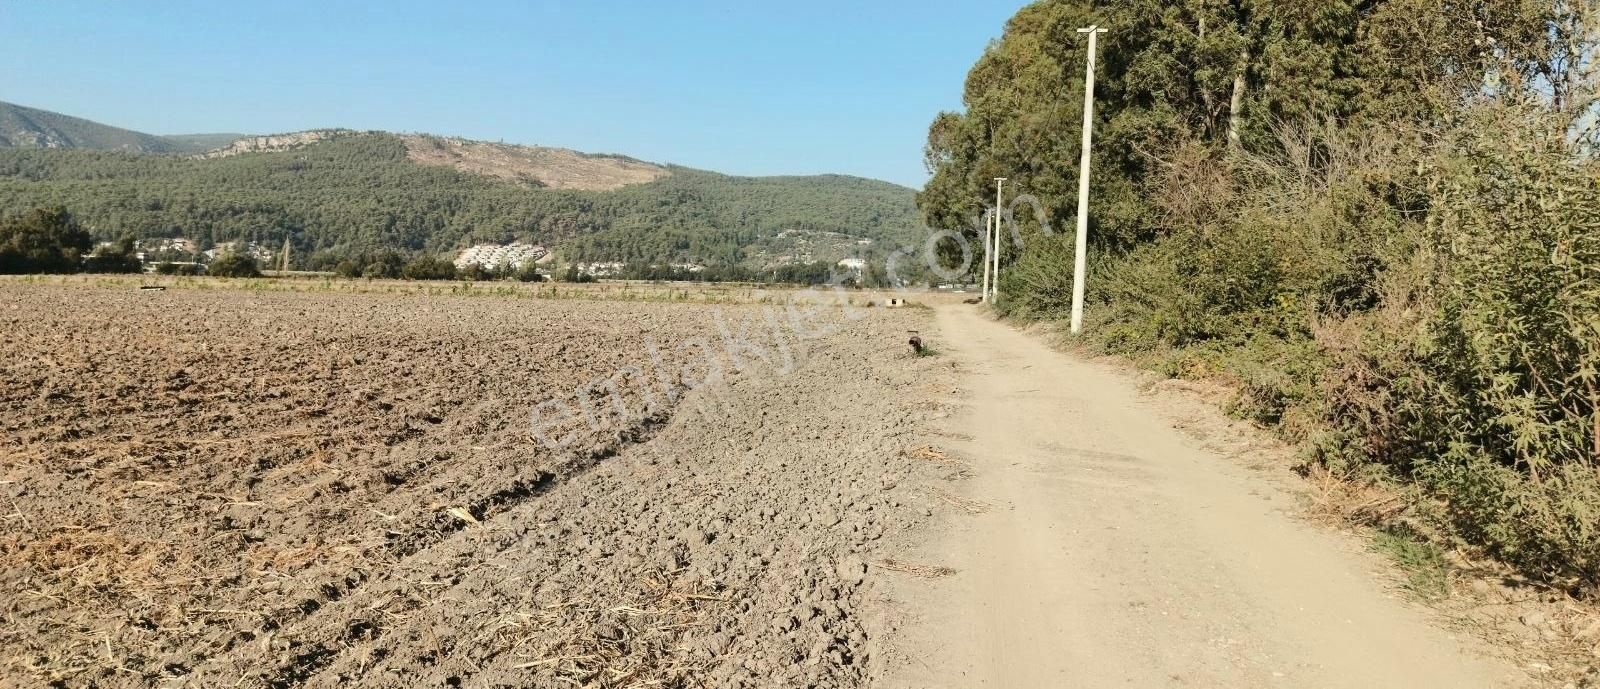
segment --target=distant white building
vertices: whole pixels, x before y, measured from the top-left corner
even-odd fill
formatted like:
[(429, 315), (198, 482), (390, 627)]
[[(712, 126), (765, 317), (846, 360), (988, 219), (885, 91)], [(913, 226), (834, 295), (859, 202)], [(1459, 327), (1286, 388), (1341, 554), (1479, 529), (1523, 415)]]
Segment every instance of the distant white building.
[(179, 251), (193, 253), (197, 251), (197, 244), (192, 240), (185, 238), (156, 238), (152, 239), (135, 240), (134, 245), (136, 250), (156, 252), (163, 251)]
[(866, 260), (858, 258), (845, 258), (837, 262), (838, 266), (859, 272), (863, 271), (866, 266)]
[(579, 272), (598, 277), (606, 277), (616, 275), (621, 273), (625, 267), (625, 263), (621, 262), (593, 262), (591, 263), (578, 263), (573, 265)]
[(199, 253), (197, 242), (184, 238), (155, 238), (151, 239), (138, 240), (134, 241), (135, 256), (141, 260), (148, 260), (154, 257), (168, 257), (178, 254), (194, 255)]
[(208, 262), (223, 254), (234, 252), (247, 256), (261, 263), (272, 263), (274, 256), (273, 251), (254, 242), (227, 242), (216, 245), (212, 248), (201, 253)]
[(514, 243), (506, 245), (483, 244), (473, 246), (460, 252), (453, 263), (459, 270), (474, 265), (487, 269), (492, 269), (503, 266), (508, 266), (514, 270), (521, 269), (524, 265), (537, 262), (550, 253), (545, 247), (520, 243)]

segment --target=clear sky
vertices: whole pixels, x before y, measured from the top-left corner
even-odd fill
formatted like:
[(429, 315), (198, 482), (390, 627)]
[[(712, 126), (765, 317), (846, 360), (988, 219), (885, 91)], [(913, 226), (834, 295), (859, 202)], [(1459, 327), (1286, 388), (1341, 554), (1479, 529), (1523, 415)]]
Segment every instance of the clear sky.
[(331, 0), (244, 3), (227, 0), (152, 2), (0, 0), (0, 99), (155, 134), (216, 132), (271, 133), (326, 127), (414, 131), (627, 154), (644, 159), (744, 175), (841, 173), (880, 178), (919, 188), (927, 179), (920, 156), (928, 122), (938, 111), (958, 108), (965, 73), (1024, 0), (744, 0), (639, 1), (601, 0), (366, 2)]

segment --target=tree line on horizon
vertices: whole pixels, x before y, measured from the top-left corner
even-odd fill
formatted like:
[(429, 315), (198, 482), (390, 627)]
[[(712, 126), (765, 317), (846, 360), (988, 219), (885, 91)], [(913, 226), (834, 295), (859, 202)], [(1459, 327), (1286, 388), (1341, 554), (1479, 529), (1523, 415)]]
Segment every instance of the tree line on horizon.
[(440, 255), (474, 244), (519, 241), (558, 245), (567, 261), (694, 262), (731, 268), (748, 263), (751, 249), (787, 229), (840, 233), (893, 245), (920, 241), (913, 191), (884, 182), (839, 176), (748, 178), (677, 168), (661, 179), (612, 191), (582, 191), (535, 188), (408, 160), (404, 142), (394, 135), (370, 133), (320, 142), (297, 150), (205, 159), (108, 151), (0, 148), (0, 217), (59, 206), (69, 209), (97, 239), (188, 237), (204, 248), (232, 241), (251, 241), (276, 248), (286, 242), (314, 268), (331, 270), (342, 262), (385, 251)]
[[(135, 249), (135, 240), (130, 236), (97, 245), (88, 231), (64, 207), (38, 208), (10, 218), (0, 219), (0, 274), (138, 273), (143, 271), (144, 263)], [(225, 252), (205, 266), (209, 275), (224, 277), (259, 277), (261, 273), (254, 259), (239, 253)], [(195, 273), (169, 262), (161, 262), (156, 265), (157, 272), (165, 274)]]
[[(79, 221), (63, 207), (37, 209), (0, 221), (0, 274), (141, 273), (147, 263), (160, 275), (206, 275), (214, 277), (262, 277), (262, 265), (253, 257), (242, 251), (226, 251), (204, 264), (192, 260), (174, 261), (172, 253), (146, 261), (139, 254), (132, 236), (97, 244)], [(347, 254), (326, 270), (346, 279), (462, 280), (467, 281), (512, 280), (535, 283), (551, 279), (576, 283), (593, 282), (597, 278), (574, 264), (551, 276), (541, 272), (537, 264), (486, 266), (475, 264), (459, 266), (446, 257), (426, 252), (407, 254), (393, 250)], [(703, 282), (734, 282), (807, 285), (834, 284), (851, 287), (891, 287), (889, 276), (882, 270), (867, 269), (859, 275), (842, 274), (834, 263), (816, 260), (758, 271), (740, 266), (691, 269), (676, 264), (628, 264), (617, 278), (636, 280)], [(178, 252), (176, 258), (199, 258)]]

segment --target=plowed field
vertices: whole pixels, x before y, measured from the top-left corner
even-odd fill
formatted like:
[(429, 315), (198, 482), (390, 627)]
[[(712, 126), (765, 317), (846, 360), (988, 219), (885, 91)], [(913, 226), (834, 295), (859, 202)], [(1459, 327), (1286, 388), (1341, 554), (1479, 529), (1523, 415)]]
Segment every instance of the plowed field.
[(178, 289), (152, 293), (111, 286), (0, 284), (0, 501), (0, 678), (19, 686), (729, 686), (854, 686), (873, 672), (874, 624), (864, 618), (866, 571), (889, 539), (920, 523), (939, 505), (914, 479), (936, 480), (937, 466), (905, 455), (937, 407), (926, 401), (951, 371), (948, 362), (909, 356), (904, 339), (929, 321), (923, 310), (707, 305)]

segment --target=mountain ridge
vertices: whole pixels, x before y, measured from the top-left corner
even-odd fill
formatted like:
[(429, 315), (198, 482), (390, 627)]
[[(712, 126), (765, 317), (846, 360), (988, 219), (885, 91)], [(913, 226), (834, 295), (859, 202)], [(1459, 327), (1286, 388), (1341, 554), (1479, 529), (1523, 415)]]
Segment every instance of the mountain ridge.
[(80, 148), (148, 153), (163, 153), (176, 152), (180, 146), (157, 136), (121, 128), (51, 111), (0, 101), (0, 146), (36, 148)]
[(345, 255), (385, 251), (448, 253), (478, 244), (520, 241), (553, 247), (563, 259), (647, 264), (685, 262), (765, 270), (784, 265), (835, 261), (921, 240), (913, 190), (887, 181), (844, 175), (735, 176), (616, 155), (466, 140), (458, 137), (330, 129), (237, 138), (221, 149), (190, 153), (125, 139), (131, 132), (110, 128), (119, 138), (62, 136), (53, 146), (0, 147), (0, 217), (62, 204), (100, 238), (189, 238), (203, 247), (239, 240), (294, 245), (296, 253), (327, 263)]
[[(398, 132), (327, 127), (262, 134), (212, 133), (157, 135), (127, 129), (53, 111), (0, 101), (0, 148), (86, 149), (158, 154), (181, 154), (212, 158), (251, 152), (267, 152), (285, 150), (339, 136), (390, 135), (412, 140), (413, 147), (432, 142), (479, 147), (565, 154), (586, 159), (614, 160), (666, 170), (681, 169), (705, 171), (681, 165), (647, 160), (620, 153), (582, 151), (566, 147), (497, 142), (424, 132)], [(757, 175), (737, 175), (716, 172), (731, 177), (761, 179), (844, 178), (880, 182), (915, 192), (912, 188), (884, 180), (840, 173)], [(36, 124), (40, 122), (64, 122), (76, 129), (97, 130), (89, 136), (74, 130), (68, 137), (53, 132), (53, 127)], [(19, 127), (8, 132), (10, 117), (35, 124), (36, 132)], [(483, 175), (505, 179), (514, 177), (480, 170)], [(125, 136), (133, 142), (117, 141)]]

